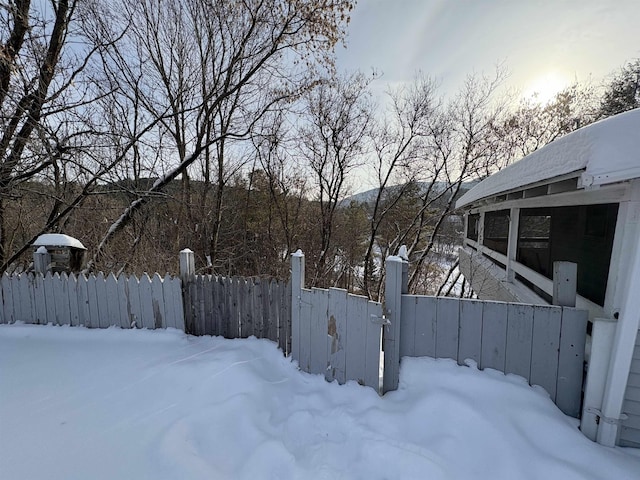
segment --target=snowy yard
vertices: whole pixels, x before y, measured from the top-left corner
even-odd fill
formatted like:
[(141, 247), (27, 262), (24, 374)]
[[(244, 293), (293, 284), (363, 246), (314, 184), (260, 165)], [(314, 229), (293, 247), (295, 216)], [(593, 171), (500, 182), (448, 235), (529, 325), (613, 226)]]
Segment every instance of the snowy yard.
[(416, 479), (560, 479), (640, 479), (640, 458), (634, 450), (604, 448), (587, 440), (577, 429), (576, 421), (561, 414), (541, 389), (531, 388), (520, 378), (425, 358), (403, 360), (399, 390), (380, 397), (372, 390), (352, 383), (342, 386), (326, 383), (322, 377), (302, 373), (267, 340), (226, 340), (214, 337), (189, 337), (177, 331), (90, 330), (74, 327), (0, 325), (0, 478), (8, 480), (68, 479)]

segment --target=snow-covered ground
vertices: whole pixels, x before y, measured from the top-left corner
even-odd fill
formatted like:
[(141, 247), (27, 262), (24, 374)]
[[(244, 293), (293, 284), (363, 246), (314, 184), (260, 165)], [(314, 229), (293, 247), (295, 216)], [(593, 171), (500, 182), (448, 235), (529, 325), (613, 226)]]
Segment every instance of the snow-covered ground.
[(640, 458), (634, 450), (604, 448), (587, 440), (576, 428), (576, 421), (561, 414), (541, 389), (529, 387), (521, 378), (425, 358), (403, 360), (399, 390), (380, 397), (372, 390), (352, 383), (342, 386), (326, 383), (322, 377), (302, 373), (267, 340), (226, 340), (214, 337), (189, 337), (177, 331), (91, 330), (74, 327), (0, 325), (0, 478), (5, 480), (72, 479), (253, 479), (503, 479), (507, 480), (640, 479)]

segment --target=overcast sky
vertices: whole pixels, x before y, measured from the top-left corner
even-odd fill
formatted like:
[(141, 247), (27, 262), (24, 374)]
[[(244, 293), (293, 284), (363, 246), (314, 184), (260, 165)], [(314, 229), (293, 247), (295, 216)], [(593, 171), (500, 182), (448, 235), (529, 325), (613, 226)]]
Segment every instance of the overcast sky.
[(359, 0), (352, 16), (346, 48), (338, 47), (338, 67), (343, 70), (370, 72), (373, 67), (384, 74), (375, 87), (381, 92), (387, 85), (411, 80), (417, 69), (437, 78), (445, 91), (454, 92), (467, 74), (474, 72), (492, 73), (497, 63), (504, 62), (510, 73), (508, 84), (525, 92), (537, 90), (543, 95), (548, 95), (573, 81), (601, 80), (603, 76), (619, 68), (627, 61), (640, 56), (640, 0)]

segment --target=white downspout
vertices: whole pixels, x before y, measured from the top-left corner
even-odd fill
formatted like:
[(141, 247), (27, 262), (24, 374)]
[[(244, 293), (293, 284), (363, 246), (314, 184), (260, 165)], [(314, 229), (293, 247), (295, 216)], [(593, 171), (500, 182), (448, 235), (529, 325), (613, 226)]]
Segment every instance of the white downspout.
[(598, 443), (608, 446), (615, 446), (617, 438), (620, 419), (636, 338), (640, 324), (640, 242), (636, 241), (630, 262), (629, 278), (624, 302), (620, 311), (614, 340), (612, 356), (610, 361), (607, 381), (605, 389), (597, 438)]

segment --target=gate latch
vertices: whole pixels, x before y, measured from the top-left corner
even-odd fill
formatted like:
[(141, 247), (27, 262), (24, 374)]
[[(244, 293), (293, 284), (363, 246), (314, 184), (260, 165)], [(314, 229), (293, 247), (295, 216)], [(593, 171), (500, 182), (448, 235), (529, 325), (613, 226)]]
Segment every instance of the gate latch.
[(374, 314), (370, 314), (370, 321), (375, 324), (383, 326), (385, 325), (389, 325), (391, 324), (390, 320), (383, 315), (382, 316), (378, 316)]

